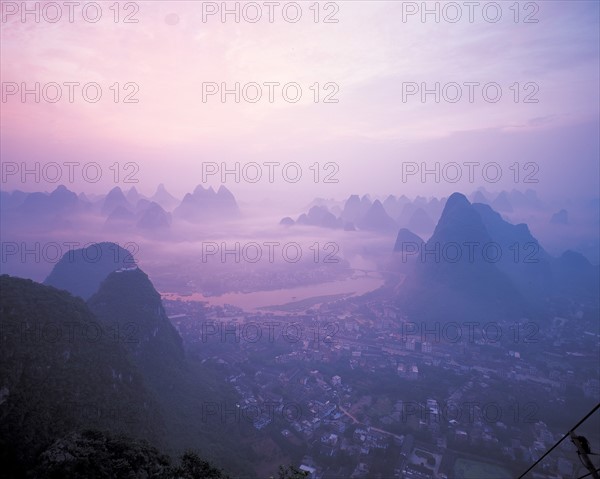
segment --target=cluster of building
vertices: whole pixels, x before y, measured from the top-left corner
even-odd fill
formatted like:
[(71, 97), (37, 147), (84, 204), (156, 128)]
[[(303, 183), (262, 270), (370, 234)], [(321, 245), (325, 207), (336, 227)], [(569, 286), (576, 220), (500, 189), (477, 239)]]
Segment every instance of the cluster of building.
[[(590, 341), (589, 335), (570, 326), (570, 318), (551, 322), (539, 331), (533, 343), (514, 340), (513, 335), (503, 341), (467, 338), (453, 342), (441, 337), (431, 338), (397, 326), (406, 320), (394, 304), (379, 301), (342, 301), (292, 315), (273, 312), (247, 314), (236, 308), (209, 307), (170, 301), (166, 307), (193, 354), (221, 362), (229, 372), (228, 380), (238, 393), (240, 407), (260, 411), (251, 420), (257, 434), (277, 434), (282, 447), (311, 478), (325, 479), (339, 477), (365, 478), (436, 479), (467, 477), (469, 470), (492, 470), (500, 477), (510, 477), (539, 457), (565, 432), (557, 420), (567, 403), (567, 392), (579, 391), (576, 404), (582, 407), (600, 399), (598, 380), (593, 376), (594, 350), (580, 341)], [(245, 342), (209, 345), (201, 339), (201, 323), (211, 318), (241, 324), (246, 321), (304, 324), (304, 331), (314, 331), (317, 323), (327, 334), (307, 334), (297, 341), (289, 341), (280, 335), (273, 341)], [(577, 469), (577, 454), (567, 440), (540, 467), (540, 478), (570, 477)], [(241, 366), (252, 355), (254, 374), (244, 373)]]

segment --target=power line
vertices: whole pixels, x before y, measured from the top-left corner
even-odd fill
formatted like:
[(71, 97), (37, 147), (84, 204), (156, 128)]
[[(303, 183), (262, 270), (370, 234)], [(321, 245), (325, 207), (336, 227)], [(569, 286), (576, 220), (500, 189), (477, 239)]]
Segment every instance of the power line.
[(583, 479), (591, 475), (595, 472), (600, 472), (600, 468), (599, 468), (594, 471), (586, 473), (585, 475), (581, 476), (578, 478), (576, 479)]
[(591, 411), (572, 428), (557, 442), (548, 450), (535, 462), (523, 473), (520, 475), (518, 479), (521, 479), (538, 464), (548, 455), (565, 439), (570, 436), (571, 433), (591, 416), (596, 410), (600, 408), (600, 403), (598, 403)]

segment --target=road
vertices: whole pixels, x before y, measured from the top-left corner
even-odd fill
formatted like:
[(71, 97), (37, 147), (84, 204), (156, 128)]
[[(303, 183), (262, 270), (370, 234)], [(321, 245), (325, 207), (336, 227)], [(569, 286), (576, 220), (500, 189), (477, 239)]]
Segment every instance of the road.
[(403, 436), (399, 436), (395, 434), (385, 430), (371, 426), (366, 425), (360, 421), (354, 416), (344, 408), (340, 405), (338, 405), (339, 409), (346, 415), (352, 419), (354, 423), (358, 424), (370, 429), (370, 430), (377, 431), (384, 434), (392, 436), (397, 439), (401, 440), (402, 441), (404, 439)]

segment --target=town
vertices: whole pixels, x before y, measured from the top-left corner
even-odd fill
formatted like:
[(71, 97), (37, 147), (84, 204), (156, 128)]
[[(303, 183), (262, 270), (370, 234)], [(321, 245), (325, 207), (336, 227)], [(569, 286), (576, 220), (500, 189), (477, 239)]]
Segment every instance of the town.
[[(561, 413), (566, 409), (586, 410), (600, 398), (599, 371), (595, 356), (580, 351), (593, 351), (598, 339), (592, 324), (582, 320), (580, 311), (549, 319), (543, 326), (526, 318), (520, 323), (476, 323), (427, 325), (409, 321), (392, 301), (354, 296), (292, 312), (271, 309), (250, 313), (232, 305), (216, 306), (194, 301), (164, 300), (166, 311), (184, 339), (189, 354), (204, 362), (211, 362), (224, 370), (227, 383), (236, 391), (237, 402), (229, 404), (208, 402), (202, 405), (202, 418), (209, 423), (243, 421), (252, 424), (257, 438), (269, 437), (294, 464), (313, 478), (372, 478), (429, 479), (514, 476), (538, 458), (571, 426)], [(580, 470), (575, 447), (566, 440), (543, 464), (539, 477), (571, 477)]]

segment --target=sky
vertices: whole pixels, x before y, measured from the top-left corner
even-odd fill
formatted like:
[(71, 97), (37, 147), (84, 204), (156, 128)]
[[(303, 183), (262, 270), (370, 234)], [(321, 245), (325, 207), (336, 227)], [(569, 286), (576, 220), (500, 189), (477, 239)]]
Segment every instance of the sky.
[[(73, 7), (71, 22), (68, 6), (51, 2), (26, 2), (27, 8), (40, 13), (23, 16), (21, 2), (3, 2), (0, 40), (2, 93), (0, 147), (3, 190), (52, 190), (61, 182), (73, 190), (100, 193), (116, 185), (151, 193), (159, 182), (180, 197), (198, 184), (219, 186), (223, 167), (241, 174), (225, 176), (225, 185), (243, 199), (342, 198), (350, 193), (445, 195), (457, 190), (470, 192), (482, 185), (489, 190), (534, 188), (544, 195), (597, 196), (599, 168), (599, 2), (521, 2), (517, 8), (507, 1), (471, 11), (465, 2), (328, 2), (278, 2), (271, 12), (266, 2), (121, 2), (117, 10), (111, 2), (98, 2), (99, 7)], [(38, 183), (34, 175), (20, 176), (21, 162), (47, 168)], [(33, 91), (36, 81), (41, 85), (39, 103), (33, 94), (22, 96), (23, 85)], [(233, 93), (221, 98), (222, 87), (232, 90), (239, 82), (239, 103)], [(100, 165), (101, 179), (92, 183), (97, 167), (82, 171), (92, 161)], [(72, 182), (64, 162), (77, 162)], [(422, 16), (423, 7), (439, 11), (439, 23), (433, 14)], [(440, 94), (421, 95), (423, 87), (433, 91), (438, 82)], [(223, 8), (239, 12), (238, 23), (234, 14), (222, 16)], [(424, 167), (440, 173), (420, 176)], [(72, 103), (67, 82), (74, 82)], [(86, 89), (86, 98), (80, 86), (96, 82)], [(47, 164), (62, 164), (60, 172)], [(57, 83), (63, 96), (56, 100)], [(261, 180), (254, 181), (259, 165)], [(103, 95), (92, 103), (97, 91)]]

